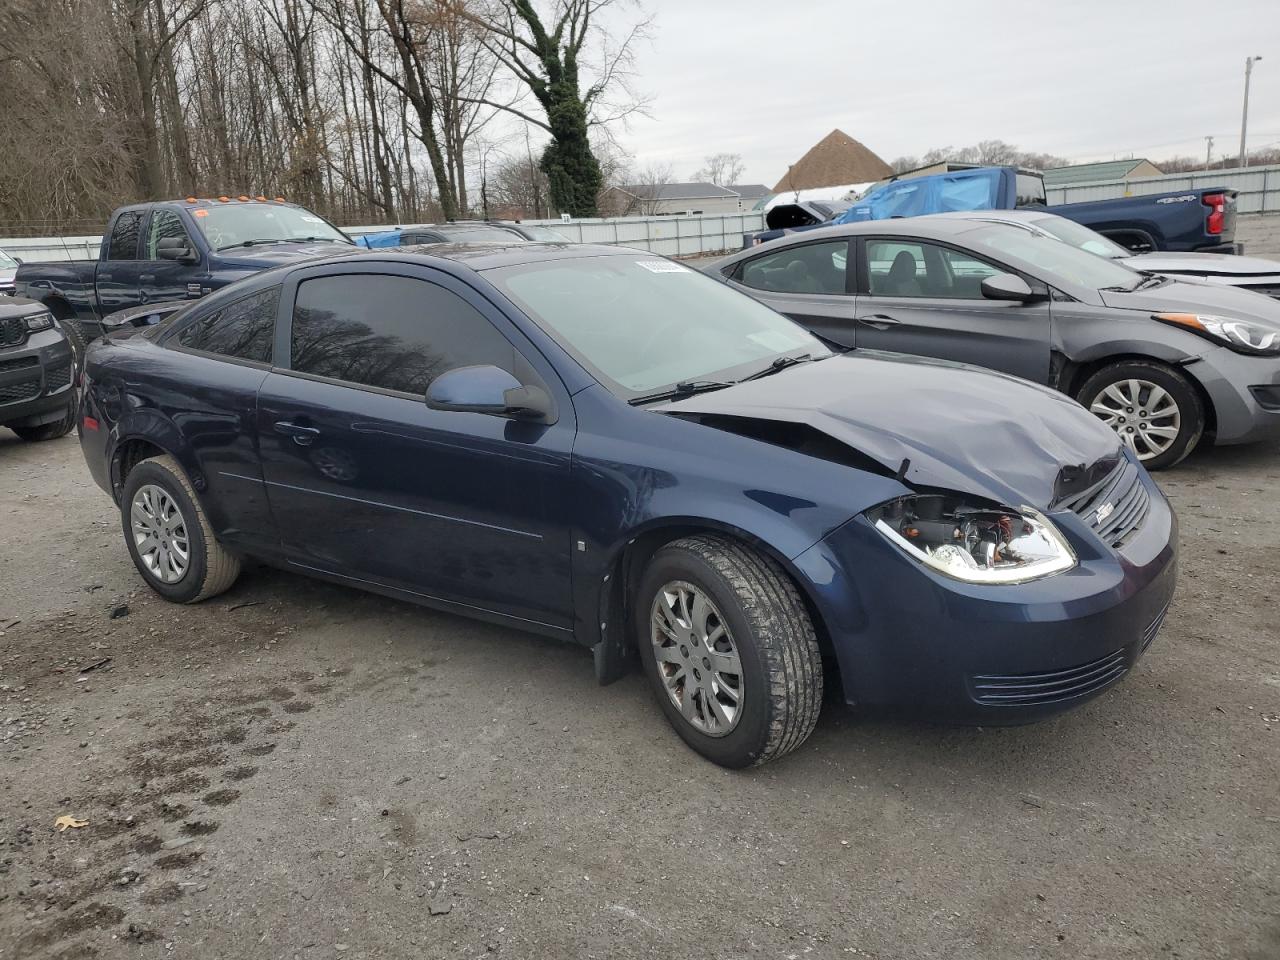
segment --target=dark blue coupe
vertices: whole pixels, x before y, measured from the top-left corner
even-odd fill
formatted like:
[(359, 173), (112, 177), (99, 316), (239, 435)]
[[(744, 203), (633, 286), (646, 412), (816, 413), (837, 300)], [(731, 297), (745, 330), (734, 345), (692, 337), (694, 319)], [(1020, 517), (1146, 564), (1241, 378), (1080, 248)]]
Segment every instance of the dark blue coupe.
[(938, 361), (859, 351), (841, 355), (782, 315), (682, 265), (638, 251), (612, 247), (521, 244), (334, 256), (264, 272), (180, 309), (156, 325), (114, 333), (90, 346), (79, 435), (92, 475), (120, 506), (127, 548), (146, 582), (168, 600), (195, 603), (229, 588), (247, 556), (292, 570), (574, 641), (592, 650), (602, 683), (619, 677), (639, 660), (675, 730), (698, 752), (727, 767), (763, 763), (798, 747), (814, 728), (828, 682), (850, 703), (986, 724), (1026, 721), (1078, 704), (1124, 676), (1154, 637), (1174, 590), (1176, 523), (1166, 499), (1112, 431), (1067, 397), (1011, 377)]

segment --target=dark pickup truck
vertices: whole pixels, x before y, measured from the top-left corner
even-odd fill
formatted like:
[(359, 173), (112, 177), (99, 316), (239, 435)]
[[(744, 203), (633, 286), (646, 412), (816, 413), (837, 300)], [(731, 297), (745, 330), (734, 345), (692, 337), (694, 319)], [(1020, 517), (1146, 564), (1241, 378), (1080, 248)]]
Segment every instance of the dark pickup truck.
[(766, 213), (767, 231), (744, 237), (744, 248), (793, 232), (827, 225), (971, 210), (1003, 210), (1034, 207), (1088, 227), (1138, 254), (1156, 251), (1239, 253), (1241, 248), (1233, 242), (1236, 216), (1236, 192), (1223, 187), (1201, 188), (1158, 194), (1047, 206), (1043, 181), (1039, 173), (1008, 167), (975, 167), (956, 164), (953, 169), (929, 175), (900, 177), (881, 184), (831, 218), (797, 216), (798, 204), (776, 206)]
[(15, 276), (15, 294), (42, 302), (64, 326), (86, 341), (102, 333), (102, 318), (110, 313), (149, 303), (199, 298), (246, 276), (294, 260), (333, 253), (336, 246), (355, 246), (346, 234), (305, 208), (278, 200), (243, 197), (152, 202), (121, 207), (112, 215), (97, 261), (23, 263)]

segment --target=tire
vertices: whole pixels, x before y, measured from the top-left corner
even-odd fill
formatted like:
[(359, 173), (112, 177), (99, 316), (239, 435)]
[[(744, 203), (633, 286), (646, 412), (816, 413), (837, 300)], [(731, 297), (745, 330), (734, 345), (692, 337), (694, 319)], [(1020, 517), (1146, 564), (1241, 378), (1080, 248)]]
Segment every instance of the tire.
[(72, 349), (74, 371), (78, 373), (83, 370), (86, 346), (83, 334), (78, 324), (69, 320), (64, 320), (60, 322)]
[[(1166, 365), (1151, 361), (1121, 361), (1105, 367), (1087, 379), (1076, 393), (1077, 400), (1116, 431), (1149, 471), (1160, 470), (1174, 466), (1194, 450), (1204, 433), (1206, 422), (1206, 409), (1200, 394), (1184, 374)], [(1158, 407), (1147, 411), (1145, 404), (1154, 396)], [(1143, 419), (1143, 414), (1157, 413), (1156, 419)], [(1123, 403), (1126, 398), (1132, 400), (1136, 394), (1137, 402)]]
[[(822, 662), (814, 628), (795, 585), (775, 562), (739, 543), (721, 536), (701, 535), (678, 540), (661, 548), (650, 560), (633, 600), (633, 624), (644, 668), (664, 713), (681, 738), (693, 749), (714, 763), (730, 768), (741, 768), (773, 761), (800, 746), (814, 730), (823, 700)], [(659, 607), (665, 611), (663, 624), (691, 631), (676, 638), (654, 625)], [(691, 639), (700, 624), (702, 636), (714, 636), (722, 626), (727, 635), (715, 640), (712, 649)], [(738, 671), (710, 670), (712, 654), (726, 667), (737, 657)], [(681, 607), (684, 587), (707, 602), (701, 609), (696, 600)], [(735, 693), (737, 705), (731, 718), (727, 715)], [(661, 651), (654, 635), (663, 637)]]
[(68, 434), (75, 427), (77, 412), (77, 404), (73, 402), (68, 404), (66, 412), (62, 418), (56, 421), (32, 427), (15, 426), (10, 428), (23, 440), (30, 442), (42, 442), (60, 438)]
[[(179, 603), (196, 603), (217, 595), (231, 587), (240, 572), (240, 560), (221, 546), (214, 536), (206, 516), (185, 473), (173, 457), (166, 455), (139, 462), (128, 474), (121, 497), (122, 528), (131, 558), (148, 586), (167, 600)], [(186, 544), (186, 554), (181, 573), (157, 560), (162, 551), (172, 559), (174, 551), (146, 550), (147, 560), (140, 552), (133, 525), (135, 501), (144, 491), (153, 516), (169, 517), (171, 524), (165, 540), (172, 545)], [(166, 496), (181, 521), (180, 527), (162, 505)], [(145, 525), (148, 512), (143, 507), (138, 515)]]

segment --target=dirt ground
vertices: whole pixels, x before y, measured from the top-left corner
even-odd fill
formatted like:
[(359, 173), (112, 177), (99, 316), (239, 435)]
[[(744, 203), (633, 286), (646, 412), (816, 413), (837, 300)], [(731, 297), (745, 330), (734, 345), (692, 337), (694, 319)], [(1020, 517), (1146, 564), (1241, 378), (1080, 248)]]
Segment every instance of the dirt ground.
[[(1017, 729), (958, 729), (866, 718), (830, 702), (810, 743), (788, 759), (752, 772), (725, 772), (697, 758), (668, 729), (640, 676), (598, 688), (583, 650), (255, 567), (227, 594), (197, 607), (172, 607), (149, 593), (127, 559), (113, 505), (89, 480), (75, 438), (30, 446), (0, 434), (0, 958), (288, 958), (583, 957), (1167, 958), (1275, 960), (1280, 954), (1280, 636), (1277, 624), (1280, 444), (1205, 452), (1160, 479), (1182, 518), (1180, 591), (1162, 634), (1128, 680), (1076, 712)], [(64, 814), (87, 824), (56, 831)]]

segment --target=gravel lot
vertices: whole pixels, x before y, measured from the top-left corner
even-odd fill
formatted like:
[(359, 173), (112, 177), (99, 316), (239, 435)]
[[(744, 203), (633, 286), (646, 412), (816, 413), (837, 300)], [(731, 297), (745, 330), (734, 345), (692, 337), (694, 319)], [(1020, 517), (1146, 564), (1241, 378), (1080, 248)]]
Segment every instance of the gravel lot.
[[(640, 676), (601, 689), (582, 650), (264, 569), (249, 569), (230, 593), (197, 607), (168, 606), (145, 590), (126, 556), (112, 504), (89, 480), (75, 438), (29, 446), (0, 430), (0, 958), (242, 958), (537, 957), (1218, 958), (1274, 960), (1280, 953), (1280, 634), (1276, 621), (1280, 444), (1202, 452), (1161, 480), (1181, 514), (1183, 557), (1179, 594), (1162, 634), (1128, 680), (1078, 711), (1034, 727), (961, 730), (865, 717), (831, 702), (807, 747), (765, 769), (733, 774), (699, 760), (669, 731)], [(56, 832), (62, 814), (88, 825)]]

